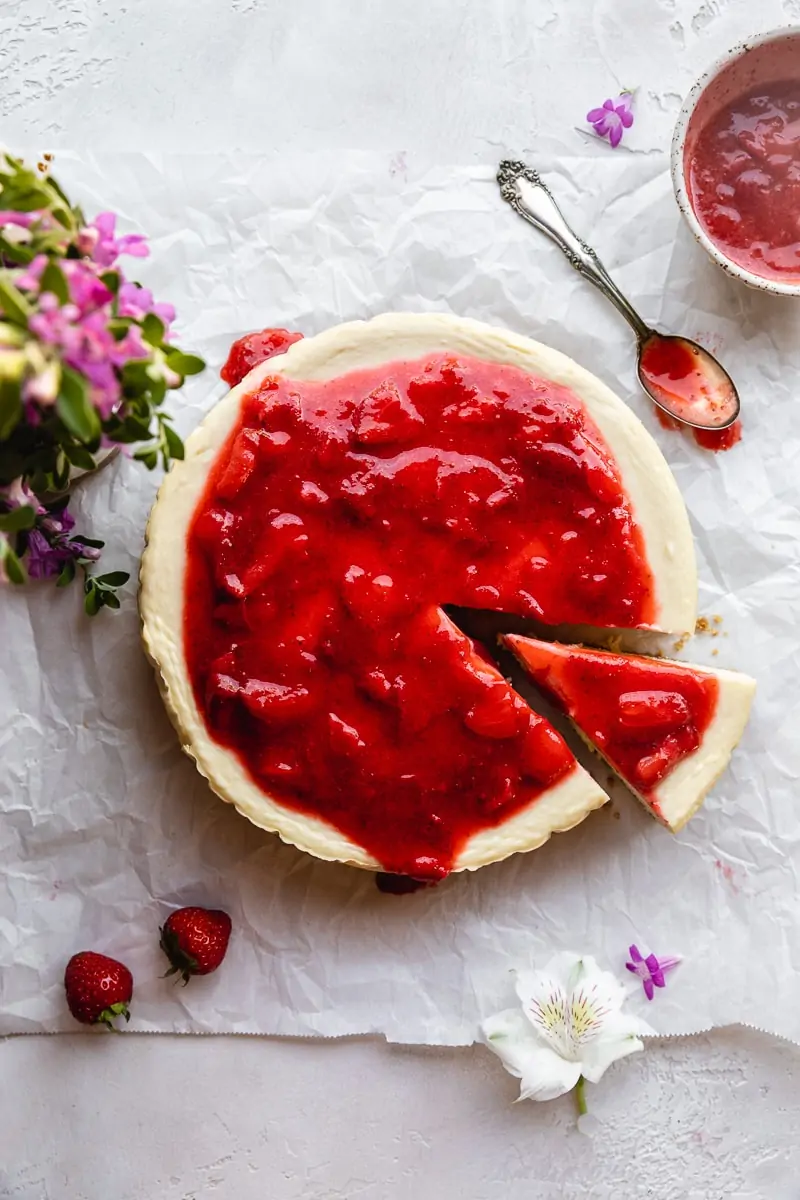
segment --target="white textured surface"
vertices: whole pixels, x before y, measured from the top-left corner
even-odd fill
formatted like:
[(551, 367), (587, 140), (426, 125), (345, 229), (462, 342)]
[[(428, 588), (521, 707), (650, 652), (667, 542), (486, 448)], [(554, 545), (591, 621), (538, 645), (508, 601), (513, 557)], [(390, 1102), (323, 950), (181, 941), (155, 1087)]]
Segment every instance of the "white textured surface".
[(163, 1037), (59, 1036), (37, 1039), (38, 1082), (31, 1078), (31, 1045), (19, 1039), (4, 1046), (0, 1066), (18, 1081), (13, 1102), (3, 1113), (0, 1196), (15, 1200), (575, 1200), (797, 1200), (800, 1154), (796, 1133), (800, 1104), (796, 1091), (800, 1052), (755, 1034), (730, 1032), (707, 1038), (663, 1042), (614, 1066), (597, 1088), (586, 1088), (592, 1112), (602, 1124), (591, 1140), (577, 1131), (570, 1097), (546, 1104), (511, 1104), (519, 1087), (485, 1051), (390, 1048), (363, 1041), (316, 1043), (244, 1038), (167, 1040)]
[[(594, 1110), (608, 1123), (602, 1140), (589, 1143), (573, 1132), (570, 1105), (508, 1107), (515, 1085), (482, 1051), (407, 1051), (363, 1043), (314, 1044), (279, 1041), (49, 1038), (0, 1045), (0, 1195), (25, 1200), (180, 1200), (211, 1195), (221, 1200), (433, 1196), (507, 1200), (592, 1196), (609, 1200), (797, 1200), (800, 1159), (795, 1133), (800, 1112), (800, 1052), (751, 1033), (731, 1031), (704, 1038), (657, 1044), (612, 1071), (592, 1096)], [(545, 0), (315, 0), (169, 0), (17, 0), (0, 10), (0, 134), (7, 143), (210, 149), (234, 145), (262, 150), (377, 147), (398, 153), (420, 151), (452, 161), (493, 160), (506, 148), (531, 152), (554, 124), (569, 121), (618, 85), (643, 87), (636, 147), (665, 143), (683, 92), (706, 62), (751, 30), (800, 20), (799, 0), (794, 0)], [(776, 318), (798, 327), (796, 310), (776, 309)]]

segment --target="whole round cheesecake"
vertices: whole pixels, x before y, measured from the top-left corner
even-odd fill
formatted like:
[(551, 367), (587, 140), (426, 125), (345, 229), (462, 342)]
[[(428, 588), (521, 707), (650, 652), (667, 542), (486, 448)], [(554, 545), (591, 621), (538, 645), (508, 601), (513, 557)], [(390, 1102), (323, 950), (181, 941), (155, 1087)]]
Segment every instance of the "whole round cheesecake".
[(545, 623), (686, 633), (695, 627), (697, 578), (686, 510), (668, 466), (642, 424), (605, 385), (566, 356), (525, 338), (469, 320), (440, 315), (390, 314), (304, 339), (256, 367), (211, 410), (162, 484), (149, 522), (140, 596), (144, 643), (184, 747), (217, 793), (255, 823), (319, 858), (428, 879), (497, 861), (576, 825), (607, 798), (550, 724), (515, 694), (486, 651), (453, 624), (447, 606), (491, 610)]

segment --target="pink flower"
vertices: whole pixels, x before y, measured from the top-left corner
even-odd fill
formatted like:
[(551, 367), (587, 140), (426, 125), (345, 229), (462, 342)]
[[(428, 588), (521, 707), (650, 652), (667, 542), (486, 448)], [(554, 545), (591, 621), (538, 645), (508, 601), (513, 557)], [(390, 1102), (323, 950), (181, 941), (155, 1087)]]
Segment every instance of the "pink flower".
[(149, 256), (149, 248), (145, 237), (137, 234), (124, 235), (118, 238), (115, 236), (116, 214), (109, 212), (99, 213), (94, 221), (80, 231), (77, 241), (77, 245), (80, 252), (104, 268), (112, 266), (120, 255), (125, 255), (141, 258)]
[(54, 222), (50, 213), (45, 210), (36, 210), (28, 212), (21, 212), (10, 210), (0, 210), (0, 226), (14, 225), (26, 229), (30, 228), (33, 224), (38, 224), (46, 229), (53, 227)]
[(134, 282), (126, 282), (121, 284), (118, 294), (118, 312), (120, 316), (140, 320), (149, 313), (153, 313), (160, 318), (165, 325), (169, 325), (175, 318), (175, 309), (171, 304), (154, 302), (152, 291)]
[(48, 256), (41, 254), (35, 257), (26, 267), (22, 274), (16, 278), (16, 284), (21, 290), (38, 293), (40, 280), (42, 274), (48, 263)]
[[(85, 377), (90, 385), (90, 399), (104, 420), (111, 415), (121, 398), (121, 390), (117, 370), (132, 358), (148, 358), (149, 352), (142, 342), (139, 328), (131, 328), (122, 340), (117, 341), (108, 328), (109, 312), (101, 306), (90, 311), (89, 306), (99, 295), (79, 270), (69, 273), (70, 294), (75, 293), (86, 306), (82, 311), (81, 305), (71, 302), (62, 306), (54, 295), (45, 292), (39, 299), (39, 311), (31, 316), (28, 324), (32, 333), (46, 344), (59, 347), (64, 363)], [(63, 267), (79, 268), (83, 265), (77, 260), (69, 260)], [(94, 283), (99, 284), (110, 299), (110, 294), (95, 277)]]
[(74, 259), (61, 261), (61, 268), (66, 278), (71, 299), (82, 314), (94, 311), (110, 301), (113, 294), (97, 276), (91, 263)]
[(629, 947), (629, 953), (631, 961), (626, 962), (626, 969), (636, 975), (642, 982), (644, 991), (648, 1000), (652, 1000), (654, 996), (654, 988), (665, 988), (665, 974), (680, 963), (681, 959), (677, 957), (670, 957), (658, 958), (654, 953), (644, 957), (635, 944)]
[(612, 148), (616, 148), (622, 140), (624, 130), (629, 128), (633, 125), (634, 119), (632, 109), (633, 95), (629, 92), (622, 92), (616, 100), (606, 99), (601, 108), (593, 108), (587, 115), (587, 122), (592, 125), (596, 134), (602, 138), (607, 137)]
[(95, 562), (100, 556), (100, 550), (84, 544), (80, 537), (68, 538), (76, 523), (72, 515), (64, 505), (51, 510), (28, 535), (26, 564), (30, 578), (36, 579), (57, 577), (68, 560), (79, 558)]

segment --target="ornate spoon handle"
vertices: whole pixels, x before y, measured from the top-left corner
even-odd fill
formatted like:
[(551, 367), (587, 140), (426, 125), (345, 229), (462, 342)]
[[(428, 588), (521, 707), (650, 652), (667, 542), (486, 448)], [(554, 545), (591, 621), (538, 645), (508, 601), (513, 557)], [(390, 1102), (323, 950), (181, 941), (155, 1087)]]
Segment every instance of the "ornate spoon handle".
[(518, 214), (552, 239), (560, 248), (574, 268), (602, 292), (615, 306), (634, 330), (640, 343), (653, 333), (614, 283), (594, 250), (577, 236), (566, 222), (551, 193), (536, 171), (519, 161), (503, 160), (496, 175), (502, 196)]

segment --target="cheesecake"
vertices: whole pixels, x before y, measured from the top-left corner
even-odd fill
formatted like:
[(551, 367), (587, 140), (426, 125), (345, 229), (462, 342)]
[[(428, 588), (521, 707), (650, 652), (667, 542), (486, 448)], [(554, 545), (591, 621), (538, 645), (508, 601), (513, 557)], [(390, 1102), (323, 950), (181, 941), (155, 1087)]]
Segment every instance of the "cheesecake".
[(516, 334), (444, 314), (389, 314), (298, 340), (252, 370), (211, 409), (162, 483), (148, 526), (140, 592), (143, 641), (182, 744), (217, 794), (262, 828), (320, 858), (427, 879), (483, 865), (541, 845), (553, 833), (576, 825), (608, 799), (546, 719), (530, 710), (499, 673), (486, 650), (453, 625), (447, 606), (493, 610), (550, 624), (687, 633), (695, 627), (696, 585), (694, 550), (684, 502), (659, 448), (636, 417), (606, 385), (563, 354)]

